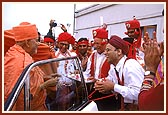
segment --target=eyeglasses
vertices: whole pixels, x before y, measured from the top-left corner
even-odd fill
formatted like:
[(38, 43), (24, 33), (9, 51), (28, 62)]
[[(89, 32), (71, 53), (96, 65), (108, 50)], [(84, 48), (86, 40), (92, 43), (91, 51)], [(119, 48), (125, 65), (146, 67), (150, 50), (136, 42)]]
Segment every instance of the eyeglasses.
[(106, 47), (105, 52), (115, 51), (119, 48), (115, 48), (114, 50), (107, 48)]
[(110, 49), (106, 48), (105, 51), (106, 52), (113, 51)]
[(70, 44), (60, 43), (59, 42), (60, 46), (63, 46), (68, 47), (69, 45)]

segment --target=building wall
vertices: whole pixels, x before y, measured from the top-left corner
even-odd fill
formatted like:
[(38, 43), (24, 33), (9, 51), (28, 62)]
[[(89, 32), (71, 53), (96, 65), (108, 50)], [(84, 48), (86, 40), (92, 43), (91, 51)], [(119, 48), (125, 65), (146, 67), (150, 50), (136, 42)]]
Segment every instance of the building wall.
[(141, 26), (156, 25), (157, 25), (157, 37), (158, 41), (164, 40), (163, 39), (163, 35), (164, 21), (165, 21), (162, 15), (163, 8), (164, 10), (165, 8), (165, 4), (164, 2), (160, 2), (158, 3), (141, 3), (137, 4), (133, 3), (129, 4), (96, 4), (84, 9), (80, 10), (75, 13), (75, 31), (74, 35), (76, 39), (79, 39), (81, 37), (87, 37), (91, 40), (93, 40), (92, 35), (92, 30), (97, 28), (101, 26), (102, 20), (101, 22), (102, 18), (100, 17), (103, 17), (103, 22), (107, 24), (108, 25), (107, 29), (109, 32), (109, 37), (114, 34), (121, 36), (119, 37), (123, 37), (127, 36), (123, 33), (126, 31), (125, 24), (126, 21), (134, 19), (131, 17), (135, 16), (140, 22)]

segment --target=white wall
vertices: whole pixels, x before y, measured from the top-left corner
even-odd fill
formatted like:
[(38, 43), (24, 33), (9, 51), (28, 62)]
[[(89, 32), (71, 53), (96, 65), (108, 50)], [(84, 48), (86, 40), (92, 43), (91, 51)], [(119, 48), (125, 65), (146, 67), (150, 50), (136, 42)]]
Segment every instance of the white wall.
[(165, 9), (165, 3), (161, 2), (162, 3), (154, 3), (146, 4), (148, 3), (124, 4), (120, 4), (114, 5), (116, 4), (104, 4), (96, 5), (90, 8), (88, 8), (85, 10), (80, 11), (77, 13), (76, 14), (76, 28), (75, 28), (77, 33), (75, 34), (75, 38), (78, 39), (81, 37), (87, 37), (92, 40), (92, 30), (100, 26), (100, 17), (103, 17), (103, 22), (108, 23), (109, 37), (113, 34), (116, 34), (120, 36), (120, 37), (124, 37), (125, 36), (124, 32), (126, 31), (125, 24), (126, 21), (131, 20), (133, 16), (137, 16), (135, 17), (140, 21), (141, 25), (141, 26), (154, 25), (156, 24), (157, 26), (157, 35), (158, 41), (164, 40), (163, 39), (163, 34), (162, 32), (164, 27), (163, 26), (163, 21), (162, 10)]

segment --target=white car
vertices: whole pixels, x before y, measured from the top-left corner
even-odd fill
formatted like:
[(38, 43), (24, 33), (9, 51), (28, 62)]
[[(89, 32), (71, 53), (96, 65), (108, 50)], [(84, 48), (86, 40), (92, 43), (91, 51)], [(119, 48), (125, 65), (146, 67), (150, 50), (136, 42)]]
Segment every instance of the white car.
[[(12, 92), (4, 105), (4, 112), (8, 112), (11, 111), (16, 101), (21, 90), (24, 88), (24, 110), (22, 111), (30, 111), (31, 107), (30, 105), (31, 93), (29, 89), (29, 80), (30, 71), (37, 66), (38, 66), (45, 72), (46, 72), (51, 73), (48, 75), (52, 75), (56, 73), (55, 72), (60, 75), (58, 83), (56, 83), (57, 90), (52, 92), (55, 96), (55, 97), (51, 99), (51, 97), (49, 93), (46, 100), (46, 105), (49, 111), (98, 111), (96, 104), (94, 101), (90, 101), (88, 97), (87, 84), (83, 76), (81, 66), (77, 57), (70, 57), (68, 58), (57, 58), (39, 61), (33, 63), (27, 66), (22, 73), (15, 86), (12, 91)], [(69, 88), (68, 92), (64, 93), (61, 93), (67, 89), (63, 89), (63, 87), (65, 87)], [(49, 68), (52, 68), (52, 73), (51, 71), (49, 72)], [(57, 64), (54, 68), (53, 64)], [(66, 67), (65, 68), (65, 63), (67, 63)]]

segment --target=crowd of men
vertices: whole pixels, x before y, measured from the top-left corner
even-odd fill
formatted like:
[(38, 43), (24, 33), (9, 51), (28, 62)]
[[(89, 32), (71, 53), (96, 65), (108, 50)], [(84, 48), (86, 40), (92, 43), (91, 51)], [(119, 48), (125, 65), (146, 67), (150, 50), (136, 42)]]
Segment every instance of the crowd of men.
[[(5, 48), (4, 69), (4, 101), (6, 101), (24, 68), (29, 64), (33, 62), (46, 59), (68, 57), (75, 56), (79, 57), (84, 77), (92, 82), (87, 85), (89, 95), (93, 95), (94, 99), (93, 99), (96, 103), (99, 111), (139, 111), (143, 110), (152, 111), (164, 111), (164, 75), (163, 69), (164, 59), (163, 50), (164, 52), (163, 42), (157, 43), (156, 32), (153, 32), (153, 39), (149, 38), (147, 31), (143, 38), (140, 27), (140, 22), (135, 18), (124, 23), (127, 30), (125, 33), (129, 37), (122, 38), (118, 35), (108, 35), (107, 24), (98, 28), (93, 29), (92, 33), (93, 35), (93, 42), (86, 37), (82, 37), (77, 40), (69, 33), (67, 31), (66, 27), (62, 24), (61, 28), (63, 31), (56, 40), (52, 33), (52, 24), (55, 20), (50, 20), (50, 27), (49, 31), (42, 41), (39, 33), (35, 24), (32, 24), (28, 22), (23, 22), (9, 30), (4, 31)], [(63, 63), (48, 65), (34, 68), (31, 72), (30, 79), (30, 89), (33, 97), (31, 101), (31, 111), (44, 111), (48, 109), (46, 105), (46, 98), (47, 93), (45, 89), (50, 90), (55, 90), (55, 94), (59, 93), (61, 97), (67, 93), (67, 87), (55, 88), (55, 85), (58, 81), (58, 76), (63, 73), (67, 74), (66, 67), (69, 62), (67, 61)], [(13, 109), (16, 111), (23, 110), (23, 94), (21, 94)], [(70, 84), (69, 79), (61, 75), (62, 82), (66, 85)], [(59, 105), (60, 109), (65, 107), (63, 101)], [(140, 50), (144, 54), (143, 57), (139, 55)], [(47, 77), (52, 73), (57, 73), (57, 74)], [(143, 39), (144, 41), (143, 46), (141, 43)], [(47, 99), (54, 98), (56, 97), (48, 97)], [(45, 68), (49, 68), (46, 71)]]

